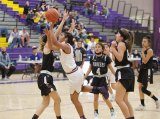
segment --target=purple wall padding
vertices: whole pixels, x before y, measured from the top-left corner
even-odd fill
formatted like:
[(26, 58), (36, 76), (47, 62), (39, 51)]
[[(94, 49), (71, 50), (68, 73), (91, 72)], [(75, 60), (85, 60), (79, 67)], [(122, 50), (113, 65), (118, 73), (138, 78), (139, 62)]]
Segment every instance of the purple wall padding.
[(154, 19), (154, 45), (153, 43), (154, 47), (153, 48), (156, 55), (160, 56), (160, 0), (154, 0), (153, 13), (154, 11), (153, 15)]

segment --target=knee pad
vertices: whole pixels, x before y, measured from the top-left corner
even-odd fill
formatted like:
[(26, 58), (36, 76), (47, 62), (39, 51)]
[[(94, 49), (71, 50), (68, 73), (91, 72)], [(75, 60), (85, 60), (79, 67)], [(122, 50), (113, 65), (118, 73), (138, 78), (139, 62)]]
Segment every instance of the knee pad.
[(143, 93), (148, 95), (149, 97), (151, 94), (151, 92), (146, 89), (146, 87), (142, 87), (142, 91)]

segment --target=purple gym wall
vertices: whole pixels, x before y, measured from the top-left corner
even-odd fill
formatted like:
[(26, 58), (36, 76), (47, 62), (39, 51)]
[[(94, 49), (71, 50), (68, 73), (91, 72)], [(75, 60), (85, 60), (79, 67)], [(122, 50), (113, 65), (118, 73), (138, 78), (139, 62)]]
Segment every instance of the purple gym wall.
[(154, 0), (154, 7), (153, 5), (154, 13), (153, 12), (154, 19), (154, 48), (153, 46), (156, 55), (160, 56), (160, 0)]

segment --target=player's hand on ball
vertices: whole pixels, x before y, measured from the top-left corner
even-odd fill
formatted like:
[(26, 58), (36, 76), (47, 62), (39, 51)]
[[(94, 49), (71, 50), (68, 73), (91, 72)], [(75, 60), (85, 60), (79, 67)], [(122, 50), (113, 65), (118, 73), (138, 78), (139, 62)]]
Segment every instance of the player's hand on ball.
[(115, 48), (117, 45), (116, 41), (112, 41), (111, 43), (111, 47)]

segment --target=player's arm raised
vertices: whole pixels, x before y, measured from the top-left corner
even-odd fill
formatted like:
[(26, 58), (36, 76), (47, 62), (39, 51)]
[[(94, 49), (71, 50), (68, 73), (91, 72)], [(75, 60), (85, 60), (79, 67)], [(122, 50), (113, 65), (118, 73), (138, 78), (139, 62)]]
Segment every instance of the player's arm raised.
[(68, 18), (69, 17), (69, 13), (65, 10), (63, 14), (63, 18), (55, 33), (55, 36), (58, 37), (62, 31), (63, 26), (65, 22)]

